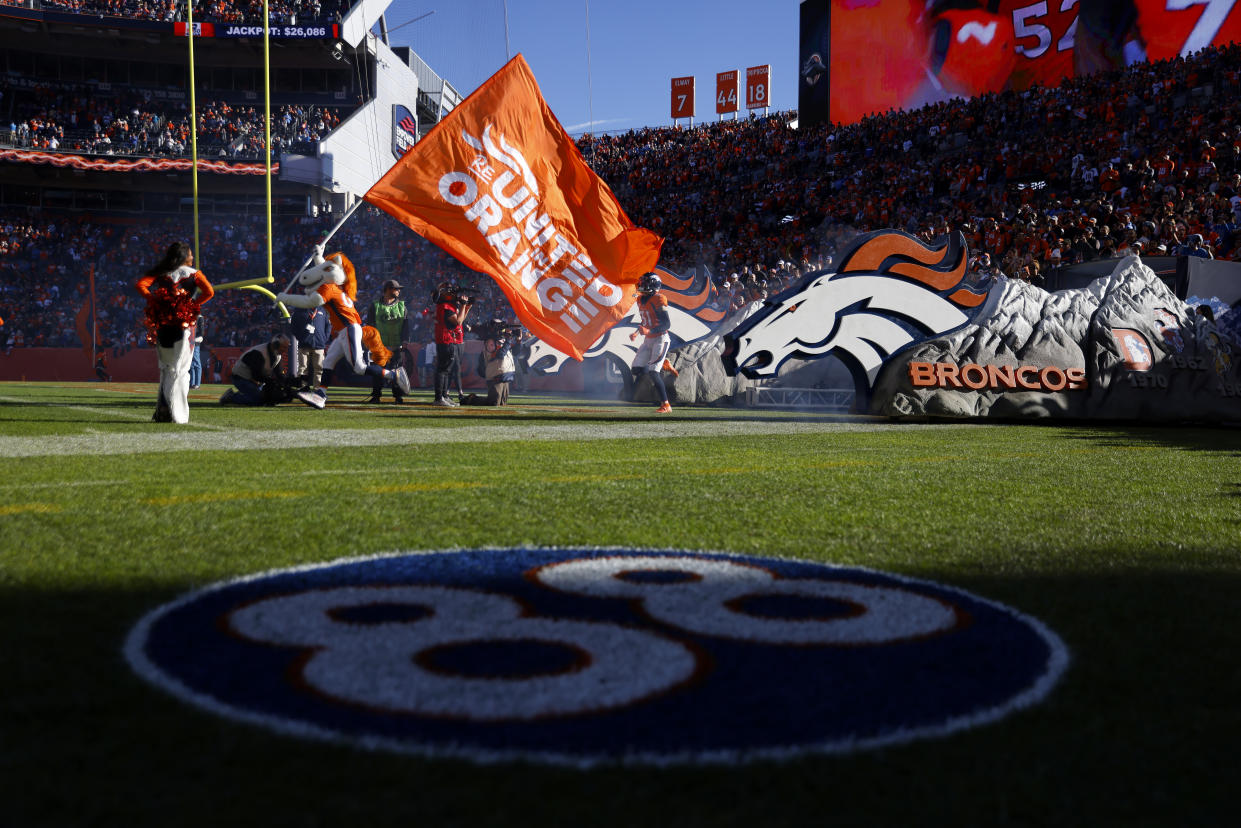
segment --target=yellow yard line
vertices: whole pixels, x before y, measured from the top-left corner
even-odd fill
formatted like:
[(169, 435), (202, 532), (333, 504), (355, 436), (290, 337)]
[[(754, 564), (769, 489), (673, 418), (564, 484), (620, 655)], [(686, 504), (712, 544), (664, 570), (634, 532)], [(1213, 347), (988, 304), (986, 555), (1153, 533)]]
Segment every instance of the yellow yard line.
[(278, 491), (244, 492), (223, 491), (199, 494), (146, 498), (139, 501), (145, 505), (162, 506), (224, 502), (235, 501), (239, 500), (293, 498), (309, 496), (309, 492), (299, 491)]
[(647, 478), (648, 475), (632, 473), (611, 475), (603, 474), (590, 474), (561, 476), (542, 478), (541, 482), (554, 484), (592, 482), (609, 482), (625, 480), (635, 480)]
[(867, 460), (853, 460), (841, 459), (843, 460), (823, 461), (809, 464), (809, 467), (814, 468), (856, 467), (865, 466), (881, 466), (885, 464), (879, 461)]
[(54, 504), (46, 503), (30, 503), (26, 504), (14, 504), (6, 506), (0, 506), (0, 516), (4, 516), (29, 513), (57, 513), (63, 511), (62, 507)]
[(445, 481), (432, 483), (415, 483), (362, 487), (362, 491), (373, 494), (383, 494), (421, 492), (467, 489), (486, 488), (491, 487), (493, 484), (459, 481)]

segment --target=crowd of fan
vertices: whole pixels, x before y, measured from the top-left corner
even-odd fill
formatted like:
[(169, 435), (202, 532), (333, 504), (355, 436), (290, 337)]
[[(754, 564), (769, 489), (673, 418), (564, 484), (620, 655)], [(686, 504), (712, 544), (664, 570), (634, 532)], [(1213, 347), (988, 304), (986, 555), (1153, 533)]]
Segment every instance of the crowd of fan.
[[(187, 218), (151, 220), (83, 218), (64, 211), (0, 211), (0, 317), (6, 324), (0, 330), (0, 343), (7, 347), (64, 347), (82, 344), (77, 314), (89, 305), (92, 267), (99, 341), (117, 354), (145, 345), (141, 301), (133, 289), (135, 279), (161, 257), (169, 239), (193, 239)], [(328, 252), (343, 251), (354, 262), (359, 278), (359, 305), (380, 299), (382, 281), (395, 277), (401, 281), (413, 319), (411, 341), (426, 341), (431, 336), (431, 297), (437, 285), (446, 281), (466, 284), (479, 292), (479, 318), (512, 317), (506, 300), (494, 282), (471, 271), (372, 207), (359, 210), (343, 230), (327, 243)], [(254, 216), (228, 220), (208, 220), (200, 223), (201, 260), (196, 262), (215, 284), (266, 276), (265, 218)], [(252, 290), (223, 290), (205, 307), (209, 346), (239, 347), (267, 338), (282, 320), (271, 300)], [(332, 217), (280, 219), (273, 235), (279, 241), (272, 252), (275, 293), (284, 287), (324, 235)]]
[[(708, 124), (695, 129), (661, 128), (579, 139), (584, 156), (618, 194), (633, 220), (665, 236), (662, 264), (682, 274), (705, 267), (715, 276), (720, 304), (745, 305), (825, 266), (857, 233), (896, 226), (930, 241), (956, 229), (967, 235), (972, 253), (1012, 277), (1040, 282), (1050, 267), (1129, 253), (1241, 257), (1241, 48), (1235, 45), (1180, 59), (1069, 81), (1061, 87), (937, 104), (912, 112), (884, 114), (850, 125), (793, 129), (788, 114)], [(0, 317), (11, 323), (2, 330), (16, 344), (76, 344), (73, 318), (81, 304), (86, 266), (94, 262), (105, 341), (120, 349), (140, 343), (140, 309), (130, 284), (171, 239), (193, 237), (185, 219), (114, 223), (46, 214), (0, 218)], [(490, 279), (474, 274), (379, 211), (366, 206), (329, 242), (329, 250), (343, 250), (358, 266), (362, 307), (379, 296), (382, 280), (397, 278), (415, 316), (414, 341), (429, 338), (429, 298), (439, 281), (464, 281), (481, 291), (477, 318), (512, 315), (504, 296)], [(224, 282), (266, 274), (261, 219), (245, 219), (202, 227), (202, 267), (213, 281)], [(275, 321), (272, 303), (249, 291), (224, 291), (209, 308), (215, 345), (246, 344), (267, 335)], [(279, 223), (273, 269), (279, 282), (293, 274), (336, 217), (329, 215)]]
[[(184, 21), (187, 17), (183, 4), (161, 0), (33, 0), (34, 7), (49, 11), (160, 21)], [(312, 20), (339, 19), (353, 5), (349, 0), (269, 0), (268, 7), (271, 21), (283, 23), (307, 22)], [(260, 0), (196, 0), (193, 5), (194, 21), (232, 23), (262, 23), (264, 3)], [(0, 4), (30, 6), (29, 0), (0, 0)]]
[(1218, 258), (1237, 258), (1237, 224), (1241, 211), (1241, 47), (1233, 45), (1194, 56), (1066, 81), (1060, 88), (994, 94), (871, 117), (855, 125), (792, 129), (790, 114), (720, 123), (699, 129), (651, 129), (581, 140), (582, 151), (617, 193), (635, 221), (667, 236), (663, 258), (683, 268), (702, 262), (721, 272), (739, 271), (744, 264), (821, 264), (857, 232), (893, 226), (930, 239), (956, 228), (968, 235), (973, 250), (985, 252), (1009, 275), (1035, 279), (1057, 265), (1122, 254), (1140, 242), (1146, 254), (1173, 253), (1198, 234)]
[[(49, 84), (29, 89), (6, 89), (9, 144), (15, 147), (99, 154), (156, 157), (189, 155), (192, 149), (188, 103), (153, 100), (149, 92), (129, 91), (101, 97), (96, 90), (84, 85), (61, 86)], [(196, 139), (198, 155), (234, 158), (260, 158), (263, 154), (265, 128), (262, 108), (219, 101), (197, 103), (198, 130)], [(314, 153), (314, 145), (341, 122), (340, 110), (332, 107), (280, 105), (273, 109), (271, 126), (273, 157), (282, 152)]]

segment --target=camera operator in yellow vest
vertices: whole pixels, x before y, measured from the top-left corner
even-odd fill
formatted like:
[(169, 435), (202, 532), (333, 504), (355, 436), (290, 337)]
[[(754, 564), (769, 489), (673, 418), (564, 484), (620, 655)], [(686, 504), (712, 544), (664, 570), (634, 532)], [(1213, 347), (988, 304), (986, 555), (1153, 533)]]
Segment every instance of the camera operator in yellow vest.
[[(400, 297), (402, 287), (394, 278), (384, 282), (382, 300), (373, 302), (367, 312), (367, 323), (378, 331), (383, 345), (392, 353), (392, 357), (385, 367), (394, 370), (405, 366), (406, 356), (405, 344), (408, 340), (409, 327), (406, 304)], [(376, 377), (373, 383), (371, 397), (365, 402), (375, 404), (381, 402), (383, 383), (383, 377)], [(403, 404), (404, 396), (398, 387), (392, 389), (395, 404)]]

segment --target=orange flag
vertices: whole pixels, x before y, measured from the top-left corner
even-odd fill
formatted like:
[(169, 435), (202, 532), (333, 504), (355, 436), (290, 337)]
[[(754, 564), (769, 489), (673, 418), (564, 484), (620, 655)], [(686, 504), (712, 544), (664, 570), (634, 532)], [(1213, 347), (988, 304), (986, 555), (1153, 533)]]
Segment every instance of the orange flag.
[(476, 271), (488, 273), (499, 283), (521, 321), (534, 334), (575, 359), (628, 312), (634, 298), (631, 286), (657, 263), (663, 238), (632, 223), (607, 185), (590, 170), (571, 139), (549, 109), (524, 58), (519, 54), (474, 92), (418, 142), (365, 194), (365, 200), (390, 214)]

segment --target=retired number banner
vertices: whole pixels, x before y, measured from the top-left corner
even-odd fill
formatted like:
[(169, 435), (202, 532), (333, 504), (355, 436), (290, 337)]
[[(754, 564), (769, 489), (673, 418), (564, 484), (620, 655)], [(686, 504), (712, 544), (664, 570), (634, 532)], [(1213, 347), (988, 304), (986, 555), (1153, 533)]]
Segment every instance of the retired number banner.
[(746, 109), (766, 108), (770, 106), (770, 64), (746, 68)]
[(578, 360), (595, 340), (626, 315), (635, 297), (629, 287), (657, 264), (662, 238), (633, 224), (606, 185), (588, 166), (543, 99), (528, 65), (520, 53), (415, 144), (364, 196), (366, 201), (390, 214), (473, 269), (489, 274), (498, 282), (521, 321), (538, 337)]
[(727, 72), (717, 73), (716, 98), (716, 114), (738, 113), (738, 96), (739, 84), (738, 73), (735, 69)]
[(671, 79), (671, 115), (672, 119), (689, 118), (695, 117), (695, 79), (692, 75), (688, 77), (675, 78)]

